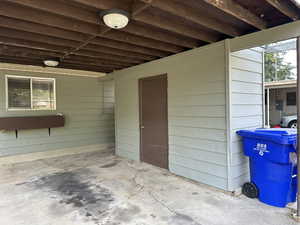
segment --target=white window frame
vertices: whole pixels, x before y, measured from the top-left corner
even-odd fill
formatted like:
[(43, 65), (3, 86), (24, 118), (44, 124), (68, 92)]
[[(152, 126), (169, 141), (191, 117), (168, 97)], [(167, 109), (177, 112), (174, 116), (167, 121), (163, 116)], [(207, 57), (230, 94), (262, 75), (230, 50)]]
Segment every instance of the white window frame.
[[(56, 109), (56, 79), (54, 78), (37, 77), (27, 76), (9, 75), (8, 75), (5, 76), (6, 95), (6, 111), (55, 111)], [(9, 108), (8, 98), (9, 100), (8, 91), (8, 78), (11, 78), (30, 79), (30, 85), (31, 103), (31, 108)], [(32, 99), (32, 81), (33, 79), (37, 79), (44, 80), (53, 81), (53, 85), (54, 103), (54, 108), (50, 109), (35, 109), (33, 108)]]

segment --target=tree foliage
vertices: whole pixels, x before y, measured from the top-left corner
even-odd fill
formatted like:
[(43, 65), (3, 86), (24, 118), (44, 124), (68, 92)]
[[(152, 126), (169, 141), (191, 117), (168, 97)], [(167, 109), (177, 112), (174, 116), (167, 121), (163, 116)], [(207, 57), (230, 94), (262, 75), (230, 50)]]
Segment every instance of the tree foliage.
[(285, 56), (287, 52), (277, 52), (275, 53), (265, 53), (265, 81), (269, 82), (270, 81), (287, 80), (293, 80), (295, 75), (292, 70), (296, 68), (289, 62), (284, 62), (284, 56)]

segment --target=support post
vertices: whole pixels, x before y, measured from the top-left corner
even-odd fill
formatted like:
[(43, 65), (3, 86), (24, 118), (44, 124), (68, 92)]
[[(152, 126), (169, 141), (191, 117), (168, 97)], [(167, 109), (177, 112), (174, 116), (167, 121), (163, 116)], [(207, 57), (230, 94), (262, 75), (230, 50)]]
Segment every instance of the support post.
[[(300, 216), (300, 175), (300, 165), (299, 167), (300, 159), (300, 153), (299, 149), (300, 141), (300, 126), (299, 119), (297, 119), (297, 157), (297, 164), (298, 162), (297, 169), (297, 186), (298, 190), (297, 195), (297, 216), (299, 222)], [(300, 37), (298, 37), (297, 40), (297, 99), (297, 118), (300, 118)]]
[(270, 88), (267, 88), (267, 128), (270, 128)]
[[(300, 222), (300, 192), (299, 194), (300, 186), (300, 165), (299, 167), (300, 159), (300, 153), (299, 149), (300, 141), (300, 126), (299, 119), (297, 119), (297, 162), (297, 190), (298, 188), (297, 197), (297, 211), (294, 215), (293, 213), (293, 218), (298, 222)], [(297, 40), (297, 105), (297, 118), (300, 118), (300, 37), (298, 37)]]

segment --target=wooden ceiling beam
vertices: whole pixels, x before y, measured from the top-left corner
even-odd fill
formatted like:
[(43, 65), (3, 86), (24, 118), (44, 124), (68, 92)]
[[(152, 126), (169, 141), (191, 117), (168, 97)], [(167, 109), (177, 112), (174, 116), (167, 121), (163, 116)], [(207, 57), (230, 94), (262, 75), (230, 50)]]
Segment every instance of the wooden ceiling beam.
[[(175, 45), (189, 48), (193, 48), (199, 46), (199, 43), (195, 40), (191, 39), (187, 41), (184, 37), (180, 38), (175, 36), (171, 34), (167, 34), (154, 29), (148, 28), (143, 27), (138, 24), (134, 23), (132, 20), (127, 27), (121, 30), (135, 35), (136, 35), (152, 39), (159, 41), (163, 41), (167, 43)], [(113, 8), (110, 6), (114, 5), (118, 8), (124, 9), (129, 12), (131, 12), (133, 18), (138, 15), (143, 11), (150, 6), (140, 2), (135, 3), (131, 8), (127, 5), (119, 1), (113, 1), (115, 0), (107, 1), (95, 1), (75, 0), (70, 0), (82, 4), (86, 6), (92, 7), (100, 11)], [(145, 0), (150, 3), (152, 0)], [(117, 31), (120, 32), (122, 31)]]
[(123, 66), (111, 66), (103, 64), (96, 62), (85, 62), (78, 60), (71, 59), (65, 58), (67, 59), (64, 59), (62, 63), (69, 63), (73, 64), (82, 65), (88, 66), (89, 65), (94, 66), (98, 66), (104, 68), (108, 68), (106, 69), (112, 70), (121, 69), (125, 67)]
[(97, 72), (108, 73), (112, 72), (116, 69), (111, 69), (103, 68), (98, 66), (88, 65), (80, 65), (69, 63), (63, 63), (58, 66), (59, 68), (63, 68), (79, 70), (93, 71)]
[[(65, 19), (65, 25), (55, 22), (55, 18), (53, 21), (52, 18), (59, 17), (54, 15), (48, 15), (46, 16), (42, 14), (36, 14), (36, 10), (21, 10), (15, 7), (7, 6), (10, 4), (3, 5), (5, 4), (0, 4), (0, 15), (16, 19), (21, 21), (24, 20), (28, 21), (32, 23), (39, 22), (39, 23), (50, 27), (54, 27), (62, 29), (67, 29), (74, 32), (78, 32), (84, 34), (91, 34), (83, 28), (83, 30), (71, 28), (76, 23), (69, 19)], [(127, 34), (124, 32), (113, 30), (103, 35), (103, 37), (109, 38), (111, 36), (116, 36), (116, 38), (111, 38), (118, 41), (128, 42), (128, 43), (145, 47), (157, 49), (163, 51), (170, 52), (174, 53), (179, 52), (184, 50), (184, 48), (170, 44), (148, 38), (145, 38), (140, 36)], [(89, 36), (86, 36), (86, 40), (96, 33), (97, 28), (95, 28), (93, 33)], [(148, 32), (150, 36), (151, 31), (150, 31), (145, 28), (144, 30)], [(19, 15), (18, 11), (22, 11)], [(95, 26), (91, 24), (90, 26), (94, 27)], [(30, 16), (34, 14), (36, 16)], [(16, 25), (12, 27), (16, 27)], [(23, 12), (26, 11), (26, 13)], [(30, 30), (34, 28), (29, 29)], [(96, 26), (97, 27), (101, 26)]]
[[(185, 50), (185, 48), (178, 46), (172, 45), (168, 45), (170, 44), (159, 41), (150, 39), (136, 35), (128, 35), (123, 32), (120, 32), (116, 30), (112, 30), (108, 32), (103, 36), (106, 38), (112, 39), (118, 41), (124, 41), (131, 44), (136, 44), (140, 46), (153, 48), (161, 50), (166, 52), (177, 53)], [(148, 29), (144, 28), (142, 28), (146, 30)]]
[(283, 14), (293, 20), (298, 20), (300, 17), (299, 12), (297, 12), (297, 8), (296, 10), (287, 0), (264, 0), (273, 7), (275, 8)]
[(26, 56), (31, 54), (38, 55), (42, 57), (46, 57), (59, 58), (62, 56), (62, 53), (57, 52), (47, 51), (39, 49), (34, 49), (25, 47), (17, 46), (13, 46), (2, 44), (0, 46), (0, 54), (5, 54), (5, 52), (9, 52), (17, 54), (21, 57), (26, 57)]
[[(63, 53), (70, 51), (71, 48), (67, 47), (53, 45), (45, 43), (38, 42), (25, 40), (21, 39), (14, 38), (10, 37), (6, 37), (0, 36), (0, 43), (7, 45), (17, 46), (43, 50), (50, 51), (58, 52)], [(1, 31), (0, 34), (2, 35)]]
[(121, 62), (130, 63), (134, 64), (141, 63), (145, 62), (145, 60), (132, 59), (132, 58), (125, 57), (113, 55), (105, 53), (101, 53), (88, 50), (82, 49), (79, 50), (71, 53), (73, 54), (85, 56), (95, 58), (104, 58), (109, 60)]
[(212, 6), (242, 21), (259, 29), (266, 29), (267, 27), (267, 22), (257, 16), (249, 10), (243, 7), (233, 0), (200, 0), (198, 1), (203, 1)]
[(70, 40), (81, 42), (85, 41), (90, 35), (82, 33), (67, 30), (59, 28), (57, 28), (53, 26), (46, 26), (42, 24), (37, 23), (28, 21), (24, 21), (16, 18), (12, 18), (1, 16), (0, 17), (0, 27), (13, 29), (26, 32), (30, 31), (32, 33), (45, 35), (53, 37), (61, 38), (65, 39)]
[[(3, 37), (0, 36), (0, 43), (2, 42), (6, 46), (20, 47), (24, 47), (28, 48), (35, 50), (44, 50), (49, 51), (49, 48), (51, 47), (44, 47), (44, 45), (43, 43), (41, 47), (39, 42), (37, 45), (38, 46), (34, 46), (32, 42), (30, 43), (29, 48), (27, 44), (22, 46), (23, 45), (20, 45), (18, 40), (7, 38), (5, 36), (3, 41)], [(80, 58), (80, 56), (76, 58), (77, 63), (78, 62), (85, 62), (89, 64), (96, 64), (100, 66), (107, 67), (123, 68), (122, 67), (133, 65), (131, 64), (125, 64), (119, 65), (111, 63), (105, 62), (102, 61), (104, 60), (95, 60), (91, 59), (89, 60), (88, 58), (81, 56)], [(30, 49), (26, 50), (26, 55), (27, 57), (31, 57), (30, 54)], [(49, 58), (53, 57), (46, 54), (48, 53), (46, 51), (44, 55), (43, 53), (43, 58), (47, 57)], [(53, 51), (51, 48), (50, 51)], [(67, 59), (70, 60), (70, 58)]]
[(55, 1), (33, 0), (1, 0), (11, 3), (22, 6), (28, 7), (41, 11), (52, 13), (70, 18), (84, 22), (94, 24), (99, 24), (99, 16), (91, 11), (83, 9), (79, 7), (74, 6), (65, 4), (63, 2)]
[(134, 18), (135, 20), (166, 30), (179, 34), (183, 35), (187, 37), (211, 43), (215, 42), (221, 39), (221, 35), (216, 35), (209, 32), (189, 26), (185, 24), (181, 24), (178, 20), (177, 24), (170, 20), (162, 19), (153, 14), (147, 13), (143, 13), (136, 16)]
[(41, 60), (36, 59), (32, 59), (20, 57), (15, 57), (7, 55), (0, 55), (0, 62), (3, 63), (22, 64), (20, 65), (32, 65), (36, 66), (45, 67), (45, 66)]
[(72, 54), (70, 55), (69, 56), (65, 58), (68, 59), (85, 62), (90, 63), (88, 62), (94, 63), (103, 64), (116, 67), (116, 68), (121, 67), (129, 67), (136, 64), (129, 63), (117, 62), (112, 61), (105, 59), (101, 59), (89, 57), (87, 57), (85, 56)]
[[(136, 0), (133, 2), (131, 14), (133, 20), (137, 21), (165, 30), (172, 32), (177, 33), (177, 35), (185, 36), (191, 39), (187, 41), (184, 46), (190, 48), (199, 47), (199, 43), (198, 40), (209, 42), (215, 42), (210, 40), (215, 39), (214, 35), (196, 29), (192, 27), (187, 27), (185, 24), (175, 23), (169, 20), (164, 20), (148, 13), (143, 12), (153, 4), (153, 0), (144, 0), (142, 1)], [(131, 32), (138, 32), (136, 24), (135, 29), (131, 29), (130, 25), (123, 30)], [(167, 40), (170, 38), (161, 37), (165, 39), (163, 40)], [(176, 39), (174, 43), (181, 40)], [(186, 41), (186, 38), (182, 39)], [(147, 32), (146, 30), (142, 32)], [(175, 36), (172, 38), (176, 38)], [(139, 35), (139, 33), (136, 34)]]
[[(30, 48), (35, 48), (48, 50), (62, 52), (66, 53), (71, 51), (74, 46), (78, 46), (80, 42), (69, 41), (67, 40), (49, 37), (44, 35), (39, 35), (27, 32), (22, 32), (10, 29), (0, 28), (0, 40), (4, 43), (10, 44), (14, 44), (18, 46), (22, 46)], [(112, 55), (129, 57), (129, 58), (145, 60), (151, 60), (156, 59), (156, 57), (122, 50), (112, 48), (98, 45), (91, 44), (83, 48), (85, 49), (97, 52), (110, 54)]]
[[(38, 66), (45, 67), (45, 66), (42, 61), (42, 59), (32, 58), (31, 59), (22, 57), (18, 57), (6, 55), (0, 55), (0, 62), (7, 63), (19, 64), (26, 65), (33, 65)], [(100, 66), (86, 65), (81, 65), (69, 63), (62, 63), (57, 67), (59, 68), (74, 69), (78, 70), (82, 70), (91, 71), (109, 73), (107, 72), (112, 72), (114, 69), (99, 67)]]
[[(60, 16), (40, 10), (34, 9), (30, 7), (33, 3), (29, 7), (25, 4), (20, 4), (23, 3), (18, 1), (17, 4), (12, 4), (11, 2), (7, 2), (4, 4), (0, 4), (0, 15), (8, 17), (31, 22), (59, 28), (73, 31), (91, 35), (95, 35), (102, 32), (106, 28), (77, 20), (67, 18), (67, 17)], [(3, 2), (6, 0), (2, 0)], [(47, 1), (42, 1), (45, 2)]]
[(106, 38), (98, 37), (95, 39), (94, 39), (89, 43), (94, 44), (95, 44), (99, 46), (104, 46), (113, 48), (120, 49), (137, 53), (139, 53), (151, 56), (164, 57), (169, 55), (169, 53), (164, 51), (162, 51), (152, 48), (148, 48), (139, 46), (135, 44), (130, 44), (126, 42), (117, 41)]
[(44, 43), (52, 45), (61, 46), (66, 47), (73, 48), (79, 44), (81, 42), (75, 41), (59, 38), (53, 37), (42, 34), (31, 33), (31, 32), (17, 30), (13, 29), (9, 29), (0, 27), (0, 35), (3, 36), (10, 38), (20, 39), (24, 40), (37, 42)]
[(152, 0), (144, 0), (143, 2), (137, 1), (139, 0), (134, 0), (131, 8), (131, 17), (134, 18), (145, 10), (151, 6)]
[[(111, 70), (123, 68), (125, 66), (118, 66), (102, 64), (97, 62), (89, 61), (85, 61), (70, 59), (66, 59), (63, 61), (59, 63), (62, 64), (67, 63), (71, 64), (84, 66), (88, 66), (90, 65), (99, 67), (104, 68), (108, 69), (106, 70)], [(41, 65), (42, 63), (43, 65), (43, 60), (46, 58), (52, 57), (50, 56), (43, 56), (43, 57), (39, 55), (31, 54), (30, 53), (26, 54), (26, 57), (23, 56), (25, 55), (20, 55), (20, 53), (16, 52), (12, 52), (6, 51), (6, 52), (0, 55), (1, 56), (18, 58), (26, 58), (30, 61), (31, 60), (39, 60)]]
[(147, 60), (148, 61), (152, 60), (157, 59), (157, 57), (146, 55), (138, 53), (131, 52), (129, 51), (121, 50), (113, 48), (91, 44), (90, 43), (85, 46), (81, 48), (83, 49), (97, 52), (110, 54), (120, 56), (127, 57), (135, 59)]
[(82, 0), (70, 0), (70, 1), (83, 5), (97, 9), (109, 9), (116, 8), (124, 10), (129, 12), (131, 8), (131, 6), (122, 1), (118, 0), (100, 0), (102, 1), (96, 0), (88, 0), (90, 1)]
[[(42, 24), (59, 28), (87, 34), (106, 37), (103, 33), (108, 29), (103, 24), (97, 14), (91, 12), (95, 19), (91, 21), (90, 16), (87, 20), (83, 13), (78, 13), (78, 8), (77, 11), (76, 18), (74, 18), (73, 9), (72, 7), (69, 11), (57, 10), (63, 4), (59, 4), (52, 1), (45, 4), (46, 1), (28, 0), (25, 1), (21, 0), (1, 0), (3, 1), (7, 1), (7, 3), (0, 5), (0, 15), (19, 19)], [(142, 28), (132, 23), (130, 23), (126, 29), (118, 30), (117, 33), (123, 33), (129, 36), (133, 34), (162, 42), (164, 45), (168, 45), (170, 48), (175, 45), (189, 47), (197, 43), (187, 43), (188, 41), (167, 34), (150, 28)], [(22, 6), (27, 8), (21, 8), (15, 6)], [(87, 10), (81, 9), (82, 11), (87, 12)], [(40, 2), (37, 5), (36, 2)], [(100, 7), (99, 11), (102, 10)]]
[[(0, 17), (0, 31), (1, 35), (9, 35), (13, 37), (20, 37), (20, 31), (24, 32), (21, 38), (28, 40), (27, 38), (36, 41), (40, 40), (46, 43), (66, 46), (70, 46), (74, 47), (79, 45), (79, 43), (84, 41), (89, 37), (81, 33), (71, 31), (63, 30), (58, 28), (46, 26), (35, 23), (23, 21), (6, 17)], [(151, 56), (155, 56), (164, 57), (169, 55), (168, 52), (161, 51), (156, 49), (142, 47), (137, 45), (130, 44), (126, 42), (117, 41), (108, 39), (106, 38), (98, 37), (90, 42), (100, 46), (110, 47), (123, 50), (128, 51), (139, 53)], [(1, 30), (4, 28), (8, 28), (10, 29)]]
[[(39, 55), (46, 58), (52, 57), (61, 58), (62, 54), (63, 53), (51, 52), (47, 51), (38, 49), (34, 49), (26, 47), (2, 45), (4, 44), (0, 45), (0, 55), (1, 53), (10, 52), (14, 52), (20, 56), (24, 55), (25, 56), (30, 54)], [(75, 53), (82, 57), (81, 58), (82, 60), (86, 59), (87, 61), (90, 57), (90, 59), (95, 59), (96, 57), (100, 61), (107, 64), (117, 65), (124, 66), (129, 66), (138, 64), (140, 62), (135, 62), (119, 61), (115, 58), (110, 55), (106, 55), (101, 53), (96, 53), (84, 50), (85, 51)]]
[(150, 0), (140, 0), (147, 4), (160, 9), (173, 15), (181, 17), (185, 19), (193, 22), (200, 25), (216, 31), (233, 37), (238, 36), (243, 34), (243, 32), (229, 24), (222, 22), (207, 16), (208, 15), (201, 14), (192, 8), (189, 7), (183, 4), (181, 4), (171, 0), (154, 0), (150, 2), (148, 1)]

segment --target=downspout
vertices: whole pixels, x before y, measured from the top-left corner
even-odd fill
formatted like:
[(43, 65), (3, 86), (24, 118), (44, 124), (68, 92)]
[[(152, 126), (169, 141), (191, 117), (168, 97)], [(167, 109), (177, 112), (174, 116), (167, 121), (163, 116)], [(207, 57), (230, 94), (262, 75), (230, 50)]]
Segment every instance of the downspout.
[(227, 166), (227, 190), (230, 191), (234, 191), (230, 189), (233, 187), (232, 186), (231, 175), (231, 158), (232, 158), (231, 154), (232, 140), (231, 119), (232, 119), (231, 112), (231, 79), (231, 56), (230, 41), (231, 40), (227, 39), (224, 41), (225, 59), (225, 75), (226, 95), (226, 132), (227, 142), (226, 146)]

